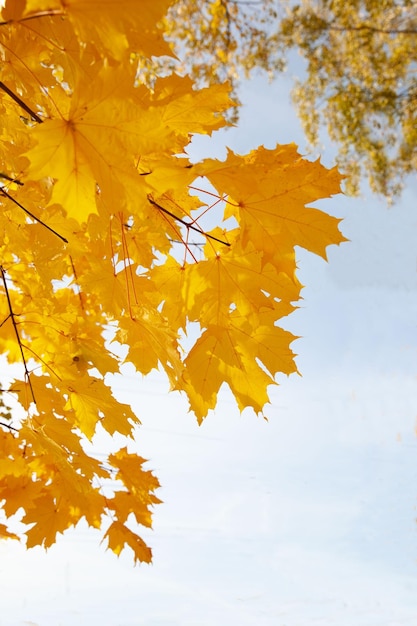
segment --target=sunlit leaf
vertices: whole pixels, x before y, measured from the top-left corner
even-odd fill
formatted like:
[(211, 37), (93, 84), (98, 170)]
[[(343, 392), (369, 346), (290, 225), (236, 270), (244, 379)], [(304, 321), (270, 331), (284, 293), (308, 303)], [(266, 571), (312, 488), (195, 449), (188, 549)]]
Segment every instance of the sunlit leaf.
[[(291, 344), (295, 337), (284, 329), (284, 318), (296, 308), (301, 288), (297, 275), (297, 245), (325, 257), (327, 245), (343, 242), (336, 218), (308, 205), (339, 192), (340, 174), (301, 157), (293, 145), (269, 150), (262, 148), (242, 156), (229, 152), (225, 161), (209, 159), (193, 164), (186, 155), (193, 134), (208, 135), (228, 124), (227, 113), (233, 105), (228, 84), (198, 90), (190, 77), (174, 74), (151, 77), (141, 70), (168, 49), (160, 26), (169, 3), (164, 0), (130, 0), (29, 0), (5, 5), (0, 26), (1, 67), (0, 100), (2, 123), (0, 149), (0, 352), (12, 367), (4, 378), (11, 381), (0, 392), (0, 503), (6, 519), (16, 515), (25, 526), (18, 538), (26, 538), (26, 546), (51, 546), (60, 534), (82, 521), (100, 532), (115, 555), (131, 547), (135, 561), (151, 561), (151, 551), (140, 536), (141, 528), (150, 528), (160, 483), (133, 445), (142, 417), (113, 395), (110, 374), (122, 375), (125, 364), (144, 377), (158, 368), (166, 374), (170, 388), (185, 394), (199, 423), (217, 406), (220, 388), (228, 386), (240, 411), (249, 408), (263, 416), (269, 389), (279, 373), (290, 374), (297, 371)], [(15, 538), (6, 525), (0, 525), (0, 537)], [(101, 442), (113, 451), (108, 455), (96, 452)]]

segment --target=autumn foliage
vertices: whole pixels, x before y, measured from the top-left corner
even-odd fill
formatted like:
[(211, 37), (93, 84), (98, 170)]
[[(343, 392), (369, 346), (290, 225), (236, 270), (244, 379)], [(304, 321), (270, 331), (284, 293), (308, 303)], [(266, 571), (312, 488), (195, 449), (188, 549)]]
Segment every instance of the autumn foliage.
[[(262, 70), (271, 78), (290, 68), (293, 82), (293, 100), (311, 150), (322, 149), (324, 129), (338, 150), (337, 163), (347, 175), (345, 190), (349, 193), (358, 193), (366, 177), (372, 191), (382, 195), (390, 202), (401, 193), (408, 175), (417, 171), (417, 82), (415, 69), (417, 58), (417, 13), (415, 0), (301, 0), (292, 3), (287, 0), (174, 0), (164, 20), (164, 31), (180, 58), (159, 57), (147, 63), (150, 70), (156, 64), (160, 69), (168, 67), (187, 71), (203, 86), (230, 81), (233, 86), (233, 98), (237, 97), (237, 87), (243, 74), (246, 78)], [(238, 110), (232, 110), (232, 115), (238, 118)]]
[[(4, 5), (0, 27), (1, 74), (0, 225), (2, 231), (0, 281), (0, 351), (9, 365), (3, 367), (2, 407), (19, 402), (23, 418), (2, 412), (0, 433), (0, 498), (4, 515), (0, 535), (13, 537), (14, 519), (23, 521), (28, 547), (54, 544), (57, 535), (82, 520), (102, 531), (107, 546), (117, 554), (129, 545), (136, 561), (149, 561), (152, 553), (137, 533), (138, 525), (149, 527), (159, 481), (131, 448), (140, 421), (128, 406), (115, 400), (105, 374), (119, 372), (122, 363), (129, 362), (144, 376), (156, 368), (165, 369), (171, 388), (187, 395), (192, 412), (200, 422), (216, 406), (219, 389), (226, 382), (242, 411), (246, 406), (261, 414), (277, 372), (296, 372), (291, 343), (295, 338), (278, 323), (293, 310), (301, 290), (296, 275), (295, 245), (325, 257), (327, 246), (343, 241), (336, 219), (306, 204), (339, 192), (341, 177), (337, 171), (303, 159), (292, 144), (272, 150), (260, 148), (243, 157), (230, 151), (225, 161), (208, 159), (192, 164), (187, 157), (187, 147), (193, 134), (209, 134), (226, 124), (224, 114), (232, 105), (226, 84), (195, 90), (191, 79), (173, 74), (153, 81), (139, 71), (144, 59), (171, 54), (159, 25), (168, 7), (168, 0), (15, 0)], [(94, 454), (95, 435), (105, 432), (125, 442), (104, 460)]]

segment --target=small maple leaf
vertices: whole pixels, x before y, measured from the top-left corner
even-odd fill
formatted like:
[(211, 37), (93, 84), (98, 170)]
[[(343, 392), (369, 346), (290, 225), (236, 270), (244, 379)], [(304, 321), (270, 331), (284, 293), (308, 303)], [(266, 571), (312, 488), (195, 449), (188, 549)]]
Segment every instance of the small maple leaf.
[(143, 562), (150, 563), (152, 559), (152, 553), (150, 549), (141, 538), (134, 533), (125, 525), (118, 521), (114, 521), (109, 527), (104, 535), (103, 540), (107, 539), (108, 544), (108, 548), (112, 550), (118, 557), (123, 549), (127, 546), (131, 548), (134, 554), (134, 563)]
[(19, 536), (12, 532), (8, 530), (8, 529), (4, 524), (0, 524), (0, 539), (19, 539)]

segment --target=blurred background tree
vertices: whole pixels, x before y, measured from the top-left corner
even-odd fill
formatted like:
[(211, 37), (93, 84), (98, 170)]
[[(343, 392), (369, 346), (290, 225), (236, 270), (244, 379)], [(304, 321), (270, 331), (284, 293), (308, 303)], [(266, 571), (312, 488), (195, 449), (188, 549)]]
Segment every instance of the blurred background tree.
[(240, 80), (249, 77), (255, 70), (263, 70), (272, 78), (286, 69), (289, 53), (296, 49), (304, 60), (305, 74), (294, 82), (293, 98), (311, 147), (319, 145), (320, 129), (325, 126), (331, 139), (338, 145), (338, 164), (348, 176), (347, 192), (358, 193), (361, 177), (367, 177), (372, 191), (383, 195), (390, 201), (401, 192), (406, 176), (417, 170), (417, 0), (303, 0), (297, 4), (281, 0), (177, 0), (171, 8), (165, 25), (168, 38), (180, 61), (166, 61), (166, 70), (191, 71), (201, 84), (231, 81), (235, 93)]

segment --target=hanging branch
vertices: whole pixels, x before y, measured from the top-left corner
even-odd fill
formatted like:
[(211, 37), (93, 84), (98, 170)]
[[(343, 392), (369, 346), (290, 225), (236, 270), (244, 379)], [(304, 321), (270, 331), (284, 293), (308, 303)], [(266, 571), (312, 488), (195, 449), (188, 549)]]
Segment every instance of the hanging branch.
[(9, 194), (4, 188), (0, 187), (0, 192), (9, 199), (20, 208), (29, 216), (36, 221), (42, 225), (51, 232), (62, 240), (63, 242), (68, 243), (68, 240), (53, 229), (31, 212)]
[(24, 111), (30, 115), (33, 120), (39, 123), (43, 122), (42, 118), (40, 118), (38, 114), (33, 111), (24, 101), (11, 90), (0, 80), (0, 88), (16, 102)]
[(154, 206), (164, 213), (168, 215), (174, 219), (178, 222), (184, 225), (188, 230), (192, 230), (207, 238), (215, 241), (230, 248), (231, 244), (212, 235), (203, 231), (202, 229), (197, 227), (190, 223), (180, 218), (173, 213), (161, 206), (148, 195), (148, 201)]
[(14, 330), (19, 347), (20, 352), (22, 360), (24, 367), (25, 374), (31, 393), (33, 401), (36, 403), (36, 401), (32, 385), (30, 378), (30, 374), (27, 365), (26, 359), (24, 355), (23, 347), (18, 330), (17, 325), (15, 318), (15, 314), (12, 307), (11, 301), (4, 268), (0, 264), (0, 270), (4, 287), (9, 310), (9, 315), (5, 321), (10, 317)]

